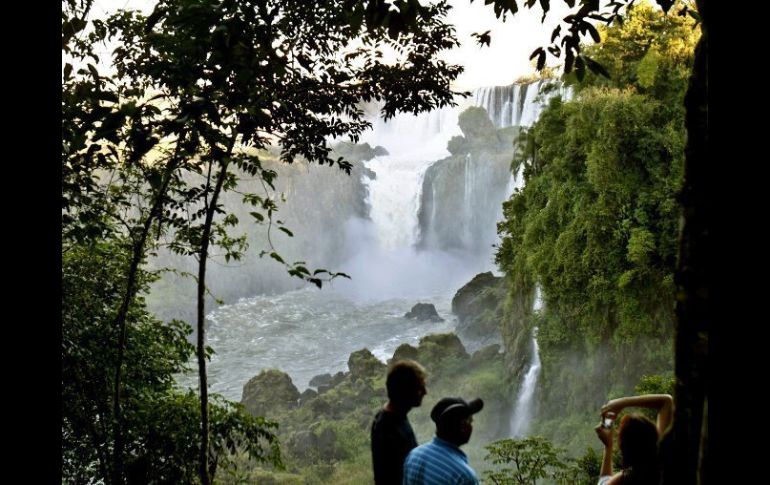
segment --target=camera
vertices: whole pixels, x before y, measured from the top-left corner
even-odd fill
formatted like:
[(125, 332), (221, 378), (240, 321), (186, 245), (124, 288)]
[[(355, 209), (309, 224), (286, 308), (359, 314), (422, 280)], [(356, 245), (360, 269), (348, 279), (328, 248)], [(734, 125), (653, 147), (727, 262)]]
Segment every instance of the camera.
[(613, 417), (604, 416), (602, 420), (602, 427), (605, 429), (611, 429), (614, 419)]

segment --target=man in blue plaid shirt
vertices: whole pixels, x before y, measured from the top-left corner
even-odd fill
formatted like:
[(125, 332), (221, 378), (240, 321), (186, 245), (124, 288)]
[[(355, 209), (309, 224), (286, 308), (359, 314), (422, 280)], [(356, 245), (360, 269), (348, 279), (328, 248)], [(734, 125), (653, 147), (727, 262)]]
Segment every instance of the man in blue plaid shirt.
[(473, 416), (483, 408), (483, 402), (480, 398), (468, 402), (460, 398), (442, 398), (431, 411), (431, 418), (436, 424), (436, 435), (433, 440), (412, 450), (407, 457), (404, 466), (404, 474), (403, 485), (478, 485), (479, 481), (474, 470), (469, 466), (467, 456), (459, 447), (469, 441), (472, 431)]

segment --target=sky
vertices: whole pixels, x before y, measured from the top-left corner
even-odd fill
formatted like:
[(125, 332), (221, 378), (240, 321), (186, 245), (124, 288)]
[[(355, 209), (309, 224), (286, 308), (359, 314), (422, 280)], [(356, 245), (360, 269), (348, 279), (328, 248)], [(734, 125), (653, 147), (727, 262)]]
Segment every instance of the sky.
[[(453, 7), (448, 16), (448, 22), (455, 25), (458, 39), (462, 46), (444, 55), (447, 61), (465, 66), (465, 72), (458, 78), (453, 87), (459, 90), (469, 90), (484, 86), (508, 85), (520, 77), (532, 74), (536, 71), (528, 57), (536, 47), (549, 45), (551, 32), (568, 12), (568, 8), (564, 2), (551, 2), (551, 9), (545, 23), (541, 24), (542, 11), (537, 3), (531, 10), (522, 5), (516, 15), (508, 17), (505, 23), (495, 17), (492, 5), (484, 5), (484, 0), (449, 0)], [(102, 17), (119, 9), (139, 9), (149, 15), (156, 0), (96, 0), (91, 13), (96, 17)], [(470, 34), (485, 32), (491, 30), (491, 46), (480, 47)], [(549, 58), (549, 62), (555, 61)]]
[[(549, 46), (551, 33), (568, 11), (565, 2), (551, 2), (551, 10), (544, 24), (541, 24), (542, 11), (538, 3), (532, 10), (522, 7), (522, 1), (518, 1), (521, 9), (513, 16), (508, 16), (505, 23), (495, 17), (492, 5), (484, 5), (484, 0), (475, 0), (471, 5), (470, 0), (450, 0), (453, 8), (448, 17), (449, 22), (455, 25), (457, 36), (462, 46), (447, 56), (447, 60), (465, 66), (465, 71), (457, 81), (457, 89), (472, 89), (483, 86), (509, 85), (519, 77), (536, 73), (529, 57), (533, 50), (541, 46)], [(484, 32), (491, 29), (491, 42), (489, 46), (480, 47), (470, 34)]]

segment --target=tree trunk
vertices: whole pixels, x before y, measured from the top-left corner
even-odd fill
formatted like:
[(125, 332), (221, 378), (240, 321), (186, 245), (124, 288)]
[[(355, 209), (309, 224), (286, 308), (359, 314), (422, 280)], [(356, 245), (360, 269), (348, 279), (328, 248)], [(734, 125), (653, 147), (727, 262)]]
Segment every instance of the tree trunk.
[(685, 100), (686, 115), (685, 122), (688, 135), (685, 153), (684, 183), (680, 198), (683, 209), (683, 222), (680, 234), (679, 255), (675, 277), (677, 288), (676, 310), (677, 322), (675, 348), (676, 395), (673, 428), (667, 438), (663, 485), (702, 485), (706, 483), (706, 454), (708, 443), (707, 402), (708, 398), (708, 337), (711, 321), (709, 305), (710, 292), (709, 269), (709, 216), (711, 211), (709, 197), (713, 192), (709, 186), (708, 137), (708, 14), (705, 0), (698, 0), (697, 5), (701, 20), (702, 36), (696, 48), (693, 70)]
[(208, 463), (209, 433), (208, 408), (208, 397), (205, 352), (205, 277), (212, 222), (220, 192), (227, 174), (228, 161), (223, 161), (211, 198), (206, 207), (206, 216), (201, 237), (201, 243), (199, 257), (199, 266), (197, 286), (197, 353), (199, 369), (199, 376), (201, 420), (201, 443), (199, 473), (202, 485), (209, 485), (211, 477), (209, 476)]
[(122, 367), (125, 355), (126, 337), (126, 321), (129, 308), (136, 295), (136, 280), (139, 266), (143, 258), (146, 243), (152, 224), (158, 217), (162, 208), (164, 198), (176, 166), (176, 157), (168, 163), (163, 174), (163, 180), (161, 186), (155, 196), (151, 210), (143, 224), (140, 233), (134, 243), (132, 251), (132, 259), (129, 267), (127, 283), (124, 297), (113, 324), (118, 329), (118, 342), (117, 346), (118, 354), (115, 369), (113, 396), (113, 411), (115, 439), (113, 453), (113, 485), (119, 485), (123, 483), (124, 468), (123, 455), (125, 446), (122, 429), (121, 398)]

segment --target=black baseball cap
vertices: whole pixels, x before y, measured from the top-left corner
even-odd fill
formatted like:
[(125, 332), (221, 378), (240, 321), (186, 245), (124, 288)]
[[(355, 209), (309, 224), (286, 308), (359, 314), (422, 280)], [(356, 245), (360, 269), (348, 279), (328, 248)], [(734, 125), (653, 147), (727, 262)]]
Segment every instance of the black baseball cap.
[(479, 398), (469, 401), (465, 401), (464, 399), (455, 397), (447, 397), (440, 400), (433, 408), (430, 415), (432, 420), (436, 423), (449, 419), (462, 419), (479, 412), (483, 408), (484, 402)]

